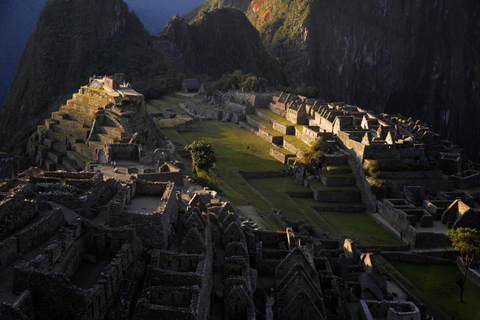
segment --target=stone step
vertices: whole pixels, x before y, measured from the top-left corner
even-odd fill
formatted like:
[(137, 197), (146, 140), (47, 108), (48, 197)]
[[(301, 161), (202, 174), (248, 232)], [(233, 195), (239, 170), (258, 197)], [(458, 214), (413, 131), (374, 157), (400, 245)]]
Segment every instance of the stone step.
[(62, 162), (62, 166), (66, 168), (66, 171), (70, 171), (75, 172), (82, 171), (83, 169), (70, 160), (68, 157), (63, 157)]
[(55, 132), (59, 132), (66, 135), (74, 137), (77, 137), (85, 141), (87, 140), (90, 132), (90, 128), (75, 128), (64, 125), (58, 124), (52, 126)]
[(65, 126), (77, 129), (80, 128), (84, 128), (85, 126), (84, 122), (76, 120), (65, 119), (61, 119), (59, 122), (59, 124)]
[(73, 137), (59, 132), (51, 131), (46, 131), (47, 137), (47, 138), (52, 139), (64, 145), (72, 145), (81, 141), (83, 140), (77, 137)]
[(331, 174), (321, 173), (320, 176), (320, 181), (326, 186), (346, 186), (355, 185), (355, 178), (353, 174), (352, 173), (342, 174)]
[(327, 186), (323, 185), (320, 181), (310, 181), (309, 186), (312, 190), (314, 194), (314, 200), (321, 202), (359, 202), (361, 199), (361, 194), (359, 189), (355, 186)]
[(125, 132), (122, 128), (106, 126), (101, 126), (100, 129), (101, 133), (102, 133), (117, 137), (118, 139), (122, 139), (126, 137), (126, 133)]
[(67, 101), (67, 106), (70, 108), (80, 112), (85, 113), (92, 115), (94, 115), (99, 109), (99, 108), (82, 102), (74, 99), (71, 99)]
[(104, 109), (107, 105), (111, 103), (111, 102), (106, 99), (101, 98), (83, 94), (79, 93), (75, 93), (77, 94), (73, 94), (73, 99), (92, 106), (93, 107), (100, 108)]
[(45, 127), (46, 125), (47, 129), (52, 130), (53, 126), (53, 125), (58, 124), (58, 121), (57, 121), (53, 119), (49, 118), (50, 119), (45, 119)]
[(103, 143), (108, 144), (118, 143), (119, 141), (119, 139), (117, 137), (106, 134), (99, 133), (98, 136), (99, 140)]
[(362, 204), (357, 204), (349, 206), (343, 206), (336, 205), (333, 203), (331, 204), (313, 205), (312, 208), (317, 211), (336, 212), (364, 212), (366, 207)]
[(89, 127), (93, 127), (92, 126), (95, 120), (95, 114), (85, 113), (77, 110), (67, 106), (62, 106), (61, 109), (62, 111), (67, 113), (70, 120), (74, 120), (82, 122)]
[(90, 159), (83, 156), (79, 153), (75, 151), (69, 150), (68, 152), (67, 150), (67, 155), (68, 159), (70, 159), (72, 163), (76, 165), (84, 170), (86, 166), (89, 162), (96, 162), (92, 159)]
[(322, 172), (324, 172), (328, 174), (338, 174), (351, 173), (352, 171), (351, 167), (348, 165), (330, 165), (322, 168)]
[(57, 120), (55, 121), (60, 121), (64, 119), (68, 119), (68, 114), (66, 112), (62, 111), (55, 111), (57, 112), (52, 112), (51, 115), (52, 119)]

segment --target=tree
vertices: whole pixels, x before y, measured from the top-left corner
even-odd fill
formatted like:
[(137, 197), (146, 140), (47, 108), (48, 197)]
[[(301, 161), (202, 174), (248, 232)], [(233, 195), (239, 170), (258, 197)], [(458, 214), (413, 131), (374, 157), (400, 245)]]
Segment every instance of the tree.
[(184, 147), (192, 154), (192, 165), (194, 173), (196, 174), (198, 170), (208, 172), (210, 168), (214, 167), (216, 161), (216, 157), (214, 152), (213, 147), (210, 143), (206, 143), (206, 142), (202, 140), (200, 141), (195, 141)]
[(451, 229), (447, 231), (446, 235), (451, 241), (456, 251), (460, 251), (461, 259), (462, 263), (465, 269), (465, 274), (456, 282), (460, 287), (460, 302), (463, 303), (463, 295), (468, 271), (476, 255), (480, 253), (480, 231), (470, 228), (458, 228), (456, 229)]

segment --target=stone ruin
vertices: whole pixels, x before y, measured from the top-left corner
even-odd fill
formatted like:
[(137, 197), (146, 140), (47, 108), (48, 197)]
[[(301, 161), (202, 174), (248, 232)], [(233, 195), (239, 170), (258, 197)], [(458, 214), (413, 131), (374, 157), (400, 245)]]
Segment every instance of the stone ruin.
[(66, 194), (47, 197), (39, 192), (47, 184), (67, 186), (57, 192), (73, 192), (80, 188), (90, 190), (111, 181), (99, 173), (42, 172), (31, 176), (25, 185), (4, 193), (0, 208), (3, 216), (8, 215), (9, 229), (0, 238), (0, 276), (12, 278), (11, 289), (1, 294), (0, 318), (5, 319), (73, 318), (78, 319), (209, 319), (349, 319), (352, 314), (375, 314), (376, 304), (387, 305), (398, 312), (407, 310), (405, 305), (413, 305), (425, 317), (425, 308), (407, 291), (408, 301), (398, 301), (385, 283), (396, 280), (378, 265), (372, 254), (359, 251), (351, 240), (334, 239), (327, 233), (320, 233), (304, 223), (283, 218), (284, 231), (265, 231), (238, 215), (231, 203), (216, 199), (216, 193), (205, 190), (190, 192), (174, 182), (182, 172), (172, 163), (167, 163), (152, 172), (135, 173), (126, 182), (115, 181), (117, 193), (103, 192), (101, 197), (111, 197), (106, 205), (92, 203), (93, 207), (100, 206), (96, 217), (81, 217), (64, 204), (59, 204)]
[(144, 96), (135, 91), (125, 81), (125, 74), (115, 74), (114, 76), (92, 77), (88, 85), (81, 87), (78, 93), (73, 94), (72, 98), (56, 112), (52, 112), (51, 118), (45, 120), (45, 124), (38, 126), (37, 132), (32, 135), (29, 141), (28, 150), (30, 158), (34, 159), (36, 165), (50, 171), (60, 170), (73, 171), (83, 171), (89, 163), (107, 163), (113, 160), (126, 159), (134, 159), (144, 163), (154, 163), (159, 160), (163, 161), (168, 160), (169, 156), (168, 148), (162, 134), (146, 111)]

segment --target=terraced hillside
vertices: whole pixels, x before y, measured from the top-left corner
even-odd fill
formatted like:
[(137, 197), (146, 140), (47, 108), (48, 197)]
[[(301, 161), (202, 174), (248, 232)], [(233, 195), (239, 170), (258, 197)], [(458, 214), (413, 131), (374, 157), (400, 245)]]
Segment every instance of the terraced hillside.
[[(120, 158), (141, 159), (147, 156), (157, 148), (165, 148), (160, 132), (148, 115), (144, 103), (144, 97), (126, 85), (115, 84), (115, 79), (106, 77), (92, 80), (88, 86), (83, 86), (58, 111), (52, 112), (51, 117), (45, 120), (45, 124), (38, 126), (37, 131), (30, 138), (28, 150), (30, 157), (35, 158), (35, 164), (50, 171), (58, 170), (77, 171), (84, 170), (88, 163), (95, 162), (103, 163)], [(133, 143), (141, 140), (141, 144)]]

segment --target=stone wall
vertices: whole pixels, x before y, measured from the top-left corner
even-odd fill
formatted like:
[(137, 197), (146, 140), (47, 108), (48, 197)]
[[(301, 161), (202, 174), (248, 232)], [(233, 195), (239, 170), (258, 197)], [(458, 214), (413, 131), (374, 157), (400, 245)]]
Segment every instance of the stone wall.
[(137, 177), (140, 180), (155, 182), (170, 182), (168, 181), (174, 182), (177, 187), (179, 187), (183, 186), (183, 174), (180, 170), (176, 172), (162, 172), (138, 174)]
[(235, 113), (244, 114), (250, 114), (254, 113), (255, 109), (254, 108), (231, 102), (227, 102), (225, 106), (225, 108)]
[(37, 202), (25, 199), (24, 187), (17, 187), (2, 201), (0, 203), (0, 221), (2, 221), (2, 226), (0, 229), (0, 239), (6, 236), (10, 233), (19, 229), (26, 224), (38, 214)]
[[(173, 233), (178, 214), (178, 208), (176, 199), (175, 186), (173, 182), (164, 183), (160, 182), (138, 181), (134, 181), (135, 190), (130, 187), (126, 187), (110, 202), (108, 211), (109, 217), (108, 216), (109, 225), (116, 227), (128, 225), (134, 225), (137, 232), (145, 245), (151, 246), (164, 249), (168, 246), (169, 236)], [(146, 214), (124, 210), (125, 204), (129, 202), (131, 197), (136, 195), (150, 195), (161, 196), (158, 206), (154, 212)]]
[(210, 108), (204, 107), (193, 102), (187, 99), (183, 104), (184, 108), (185, 108), (192, 114), (201, 116), (208, 119), (219, 120), (221, 120), (223, 116), (223, 112), (219, 110), (217, 110)]
[(273, 129), (285, 135), (295, 135), (295, 126), (290, 125), (286, 125), (273, 121)]
[(288, 164), (287, 163), (289, 159), (296, 156), (293, 154), (286, 154), (283, 150), (273, 147), (271, 147), (270, 150), (270, 155), (279, 161), (284, 164)]
[(316, 201), (323, 202), (357, 202), (361, 200), (360, 190), (332, 190), (328, 191), (320, 190), (316, 189), (314, 186), (310, 186), (313, 192), (314, 198)]
[(466, 170), (461, 173), (461, 174), (449, 176), (449, 181), (453, 181), (455, 188), (462, 189), (466, 189), (474, 187), (480, 185), (480, 173), (479, 171), (471, 170)]
[(139, 159), (141, 146), (137, 144), (115, 143), (112, 144), (108, 144), (107, 149), (108, 147), (107, 152), (109, 159), (113, 160), (122, 159), (128, 160), (135, 159)]
[(431, 171), (409, 171), (395, 172), (381, 171), (378, 173), (378, 177), (382, 179), (443, 179), (443, 175), (442, 171), (437, 170), (433, 170)]
[(289, 142), (285, 139), (283, 139), (283, 148), (295, 154), (297, 157), (302, 158), (304, 153), (302, 149), (297, 147), (293, 144)]
[(234, 98), (238, 101), (240, 101), (249, 105), (252, 107), (257, 108), (265, 108), (269, 105), (272, 100), (273, 95), (268, 93), (244, 93), (237, 91), (233, 91), (232, 94)]
[[(45, 249), (45, 253), (38, 256), (32, 261), (18, 265), (14, 270), (14, 292), (20, 292), (28, 288), (33, 292), (35, 314), (42, 314), (49, 318), (62, 319), (68, 318), (95, 319), (103, 317), (112, 303), (127, 272), (140, 253), (141, 244), (135, 239), (135, 229), (112, 229), (94, 226), (83, 220), (68, 229), (62, 230), (59, 235), (59, 241), (53, 243)], [(86, 289), (79, 289), (71, 283), (67, 276), (75, 272), (82, 258), (83, 250), (90, 253), (109, 254), (113, 253), (115, 257), (100, 276), (93, 287)], [(61, 269), (66, 273), (59, 273)]]
[(36, 223), (21, 231), (14, 236), (17, 240), (17, 249), (19, 253), (24, 254), (39, 246), (46, 241), (55, 234), (61, 227), (65, 225), (65, 218), (60, 208), (54, 209), (42, 219)]

